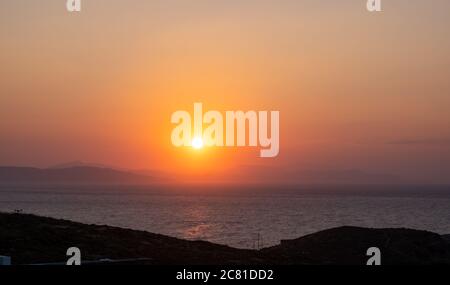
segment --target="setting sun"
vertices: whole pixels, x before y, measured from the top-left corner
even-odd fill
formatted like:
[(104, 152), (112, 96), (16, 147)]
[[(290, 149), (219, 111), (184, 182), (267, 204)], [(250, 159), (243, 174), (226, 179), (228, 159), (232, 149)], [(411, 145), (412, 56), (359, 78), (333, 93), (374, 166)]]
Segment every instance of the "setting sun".
[(203, 142), (202, 138), (198, 137), (195, 137), (192, 141), (192, 147), (196, 149), (201, 149), (203, 146)]

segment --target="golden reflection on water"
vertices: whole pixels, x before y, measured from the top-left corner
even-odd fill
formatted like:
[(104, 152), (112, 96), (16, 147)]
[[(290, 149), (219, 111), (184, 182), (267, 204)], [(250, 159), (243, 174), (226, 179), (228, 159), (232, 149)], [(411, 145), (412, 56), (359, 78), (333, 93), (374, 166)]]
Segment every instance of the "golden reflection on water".
[(203, 239), (206, 237), (212, 236), (211, 235), (213, 225), (209, 223), (210, 219), (210, 214), (209, 216), (210, 209), (205, 206), (197, 206), (188, 208), (185, 214), (186, 220), (185, 218), (185, 223), (187, 226), (183, 228), (182, 232), (182, 236), (187, 239)]

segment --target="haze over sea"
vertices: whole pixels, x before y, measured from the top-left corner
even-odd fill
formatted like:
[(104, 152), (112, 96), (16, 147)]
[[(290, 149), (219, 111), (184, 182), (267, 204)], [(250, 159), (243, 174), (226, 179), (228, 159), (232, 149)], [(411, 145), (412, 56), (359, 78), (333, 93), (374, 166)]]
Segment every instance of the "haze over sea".
[(205, 240), (241, 248), (256, 248), (259, 239), (260, 246), (276, 245), (282, 239), (291, 239), (333, 227), (347, 225), (369, 227), (402, 227), (427, 230), (443, 234), (450, 234), (450, 186), (291, 186), (287, 187), (265, 186), (199, 186), (194, 184), (181, 186), (78, 186), (73, 185), (55, 186), (29, 186), (0, 186), (0, 211), (9, 213), (20, 208), (25, 213), (30, 213), (92, 224), (101, 224), (141, 230), (192, 240)]

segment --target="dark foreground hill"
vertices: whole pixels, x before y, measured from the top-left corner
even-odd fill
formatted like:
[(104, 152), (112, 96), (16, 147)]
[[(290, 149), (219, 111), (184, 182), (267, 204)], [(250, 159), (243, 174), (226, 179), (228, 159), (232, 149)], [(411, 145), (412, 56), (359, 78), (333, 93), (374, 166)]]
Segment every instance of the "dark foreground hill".
[(282, 241), (280, 245), (268, 248), (262, 250), (263, 253), (271, 256), (275, 263), (292, 264), (296, 264), (299, 262), (310, 264), (365, 264), (368, 258), (365, 254), (370, 247), (376, 247), (380, 249), (382, 258), (383, 265), (410, 264), (450, 264), (450, 242), (444, 237), (434, 233), (425, 231), (398, 228), (386, 229), (373, 229), (353, 227), (340, 227), (322, 231), (293, 240)]
[(403, 229), (370, 229), (351, 227), (342, 227), (319, 232), (293, 240), (283, 241), (279, 245), (258, 251), (238, 249), (202, 241), (188, 241), (152, 233), (106, 226), (84, 224), (68, 221), (23, 214), (0, 214), (0, 255), (12, 256), (13, 264), (26, 264), (56, 262), (63, 262), (67, 259), (66, 252), (69, 247), (77, 247), (81, 249), (83, 260), (146, 258), (147, 260), (137, 262), (147, 264), (175, 264), (180, 265), (211, 264), (355, 264), (365, 265), (367, 258), (366, 249), (373, 246), (381, 248), (383, 264), (450, 264), (450, 243), (440, 235), (431, 232)]

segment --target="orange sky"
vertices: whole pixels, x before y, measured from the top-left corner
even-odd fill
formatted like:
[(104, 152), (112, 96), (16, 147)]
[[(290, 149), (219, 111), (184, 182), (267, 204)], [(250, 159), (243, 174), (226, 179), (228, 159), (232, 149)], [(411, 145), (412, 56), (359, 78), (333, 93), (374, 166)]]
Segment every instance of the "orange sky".
[[(211, 179), (252, 181), (335, 182), (397, 182), (450, 183), (450, 82), (450, 35), (450, 1), (385, 1), (383, 14), (369, 14), (362, 0), (335, 1), (316, 0), (298, 1), (178, 1), (174, 0), (148, 1), (84, 1), (82, 13), (70, 14), (65, 11), (65, 1), (37, 1), (15, 0), (0, 2), (0, 165), (27, 165), (43, 167), (67, 161), (81, 160), (135, 169), (157, 169), (180, 175), (207, 174)], [(174, 148), (170, 142), (170, 115), (177, 110), (192, 110), (194, 102), (202, 102), (206, 110), (279, 110), (281, 120), (280, 155), (274, 159), (259, 159), (259, 149), (205, 149), (198, 151)]]

